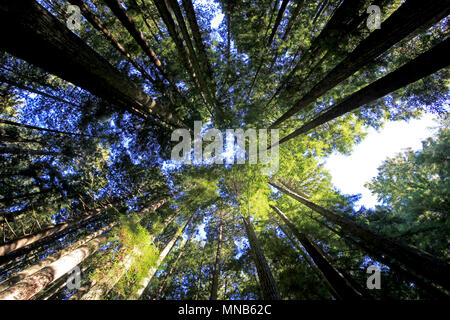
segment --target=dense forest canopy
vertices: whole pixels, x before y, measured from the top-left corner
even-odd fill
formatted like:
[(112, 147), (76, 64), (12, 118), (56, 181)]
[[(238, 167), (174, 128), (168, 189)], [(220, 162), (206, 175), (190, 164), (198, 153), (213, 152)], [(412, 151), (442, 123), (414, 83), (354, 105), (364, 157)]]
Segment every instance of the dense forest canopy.
[[(0, 13), (0, 299), (277, 299), (436, 299), (450, 296), (449, 259), (450, 214), (449, 41), (450, 0), (238, 0), (1, 0)], [(354, 208), (360, 196), (343, 194), (333, 184), (322, 160), (334, 152), (348, 154), (366, 137), (368, 127), (379, 129), (388, 121), (417, 119), (428, 113), (440, 119), (436, 134), (423, 142), (422, 150), (408, 150), (384, 161), (368, 187), (380, 199), (376, 208)], [(209, 148), (216, 160), (225, 157), (228, 161), (174, 161), (172, 152), (177, 143), (173, 133), (178, 129), (193, 135), (200, 121), (204, 149), (223, 139), (224, 152)], [(214, 128), (222, 132), (229, 129), (269, 129), (269, 137), (245, 135), (240, 143), (223, 135), (205, 137), (205, 130)], [(276, 170), (268, 171), (266, 163), (252, 163), (250, 149), (258, 145), (258, 151), (278, 156)], [(198, 152), (194, 138), (185, 148), (188, 155)]]

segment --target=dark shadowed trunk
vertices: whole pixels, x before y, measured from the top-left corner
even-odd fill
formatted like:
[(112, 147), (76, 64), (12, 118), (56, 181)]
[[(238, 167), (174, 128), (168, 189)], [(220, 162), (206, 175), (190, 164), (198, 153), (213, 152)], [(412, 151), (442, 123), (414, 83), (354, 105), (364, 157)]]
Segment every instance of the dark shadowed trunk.
[(248, 217), (242, 217), (250, 247), (252, 252), (258, 275), (259, 281), (261, 288), (263, 297), (262, 298), (266, 300), (281, 300), (281, 296), (278, 288), (264, 254), (259, 244), (255, 233), (250, 221)]

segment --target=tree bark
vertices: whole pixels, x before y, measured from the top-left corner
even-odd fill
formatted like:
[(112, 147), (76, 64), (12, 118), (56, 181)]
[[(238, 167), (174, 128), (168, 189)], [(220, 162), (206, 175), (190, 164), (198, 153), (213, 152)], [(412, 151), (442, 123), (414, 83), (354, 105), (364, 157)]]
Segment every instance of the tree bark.
[(25, 278), (6, 290), (0, 293), (0, 300), (27, 300), (34, 296), (47, 286), (66, 274), (99, 249), (103, 242), (104, 242), (108, 239), (108, 235), (101, 235), (86, 244), (77, 248), (39, 271)]
[(6, 280), (0, 283), (0, 292), (14, 285), (20, 281), (31, 275), (54, 262), (58, 260), (67, 254), (79, 247), (87, 243), (98, 236), (102, 234), (106, 231), (112, 228), (118, 224), (118, 221), (115, 221), (100, 229), (88, 235), (82, 239), (63, 249), (55, 253), (36, 264), (21, 271), (15, 274)]
[(364, 226), (359, 225), (348, 218), (339, 214), (319, 206), (288, 189), (270, 182), (268, 183), (285, 194), (298, 201), (321, 215), (331, 222), (340, 226), (344, 231), (357, 237), (374, 247), (378, 250), (388, 255), (402, 263), (408, 268), (448, 289), (450, 288), (450, 280), (447, 275), (449, 274), (450, 270), (449, 264), (440, 260), (428, 253), (409, 245), (395, 241), (387, 237), (375, 233)]
[(271, 271), (263, 252), (259, 244), (255, 233), (250, 221), (248, 217), (242, 217), (246, 232), (247, 236), (254, 259), (258, 275), (259, 281), (262, 290), (263, 300), (281, 300), (281, 296), (278, 288)]
[(447, 39), (396, 70), (347, 97), (322, 114), (318, 116), (293, 132), (279, 140), (278, 144), (283, 143), (315, 128), (344, 114), (352, 111), (364, 105), (382, 97), (403, 87), (419, 80), (436, 72), (450, 64), (450, 59), (447, 54), (450, 50), (450, 40)]
[(408, 0), (385, 21), (382, 24), (380, 29), (373, 32), (365, 39), (340, 63), (332, 70), (304, 96), (295, 102), (293, 107), (286, 112), (271, 125), (271, 127), (276, 127), (302, 109), (306, 107), (329, 90), (337, 85), (341, 82), (372, 61), (402, 39), (420, 27), (427, 26), (436, 22), (447, 16), (450, 12), (450, 1), (442, 1), (426, 2), (419, 0)]
[(36, 2), (31, 0), (18, 1), (12, 0), (5, 0), (0, 3), (0, 29), (2, 33), (1, 49), (29, 62), (102, 98), (111, 103), (144, 119), (154, 116), (168, 123), (173, 124), (178, 127), (185, 127), (172, 112), (159, 105), (140, 88), (117, 70), (107, 61), (92, 49), (40, 5)]
[(277, 223), (279, 227), (293, 245), (300, 253), (304, 259), (313, 270), (318, 276), (324, 282), (330, 293), (335, 299), (339, 297), (335, 290), (328, 280), (325, 276), (314, 263), (309, 256), (305, 253), (297, 242), (292, 237), (286, 228), (282, 225), (278, 223)]
[(332, 286), (334, 290), (337, 294), (337, 298), (344, 300), (362, 300), (362, 294), (355, 289), (336, 268), (334, 268), (327, 257), (320, 252), (314, 243), (293, 224), (284, 214), (279, 208), (271, 205), (271, 207), (275, 212), (283, 221), (300, 242), (324, 276)]
[(223, 225), (221, 221), (220, 223), (218, 233), (217, 247), (216, 256), (213, 273), (212, 283), (211, 290), (210, 300), (217, 300), (218, 298), (219, 278), (220, 274), (221, 252), (222, 245), (223, 239)]

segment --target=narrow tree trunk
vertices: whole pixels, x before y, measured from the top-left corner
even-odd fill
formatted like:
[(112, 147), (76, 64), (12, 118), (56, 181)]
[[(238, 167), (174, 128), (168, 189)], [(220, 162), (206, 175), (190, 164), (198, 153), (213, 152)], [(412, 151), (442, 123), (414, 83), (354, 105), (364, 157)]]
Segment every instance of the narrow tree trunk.
[(351, 299), (355, 299), (359, 300), (362, 299), (362, 294), (355, 289), (345, 278), (342, 274), (335, 269), (325, 255), (323, 255), (313, 242), (295, 226), (284, 214), (281, 210), (276, 207), (271, 205), (271, 207), (289, 228), (312, 258), (314, 262), (333, 287), (339, 298), (344, 300)]
[(136, 292), (131, 295), (127, 300), (137, 300), (141, 297), (145, 290), (148, 286), (151, 280), (156, 273), (160, 266), (175, 244), (178, 239), (182, 234), (187, 226), (191, 221), (195, 215), (191, 215), (191, 216), (183, 225), (179, 227), (176, 233), (173, 237), (161, 252), (154, 266), (151, 266), (149, 269), (146, 277), (142, 279)]
[(56, 133), (63, 135), (85, 136), (87, 137), (91, 135), (76, 133), (68, 132), (51, 129), (44, 128), (25, 124), (20, 123), (9, 120), (4, 119), (0, 119), (0, 123), (30, 129), (49, 132)]
[(375, 233), (364, 226), (359, 225), (344, 216), (319, 206), (304, 198), (292, 191), (270, 182), (269, 184), (318, 213), (331, 222), (340, 226), (344, 231), (357, 237), (374, 247), (402, 263), (408, 268), (441, 285), (446, 289), (450, 289), (450, 280), (447, 275), (449, 274), (450, 270), (449, 264), (439, 260), (430, 254), (419, 249), (393, 240), (387, 237)]
[(27, 300), (34, 296), (47, 286), (62, 277), (99, 249), (103, 242), (104, 242), (108, 239), (108, 235), (101, 235), (86, 244), (74, 250), (35, 273), (25, 278), (6, 290), (0, 293), (0, 300)]
[(270, 34), (267, 46), (270, 48), (276, 33), (280, 24), (285, 11), (289, 2), (289, 0), (283, 0), (277, 15), (274, 25), (272, 29), (271, 36)]
[(281, 300), (281, 296), (279, 292), (278, 288), (266, 259), (262, 250), (259, 244), (255, 233), (250, 221), (248, 217), (242, 217), (246, 232), (247, 236), (254, 259), (255, 264), (257, 269), (258, 276), (262, 291), (263, 299), (268, 300)]
[(0, 75), (0, 81), (11, 85), (23, 90), (34, 93), (53, 100), (56, 101), (66, 104), (71, 105), (77, 108), (80, 108), (80, 105), (77, 104), (66, 100), (61, 98), (47, 93), (25, 85), (15, 81), (7, 78), (2, 75)]
[(168, 74), (163, 65), (138, 28), (135, 23), (128, 15), (126, 11), (122, 6), (118, 0), (104, 0), (107, 5), (122, 24), (128, 31), (145, 53), (150, 59), (157, 69), (176, 91), (179, 91), (175, 83), (172, 79)]
[(70, 3), (79, 7), (83, 15), (97, 30), (101, 31), (114, 47), (129, 60), (138, 71), (140, 71), (144, 78), (148, 79), (151, 83), (155, 84), (156, 82), (145, 70), (142, 66), (137, 63), (136, 61), (117, 40), (113, 36), (109, 31), (102, 23), (100, 19), (85, 6), (82, 0), (69, 0)]
[(408, 0), (385, 21), (382, 24), (380, 29), (373, 32), (365, 39), (340, 63), (331, 71), (305, 95), (300, 99), (295, 102), (293, 107), (286, 112), (270, 126), (276, 127), (302, 109), (306, 107), (329, 90), (337, 85), (341, 82), (372, 61), (402, 39), (422, 26), (427, 26), (434, 23), (447, 16), (450, 12), (450, 5), (448, 1), (442, 1), (426, 2), (419, 0)]
[(450, 39), (447, 39), (406, 64), (378, 80), (360, 90), (345, 98), (340, 102), (330, 108), (329, 110), (318, 116), (301, 127), (280, 140), (278, 144), (283, 143), (302, 134), (307, 132), (316, 127), (375, 100), (380, 98), (405, 86), (415, 82), (444, 68), (450, 64), (450, 59), (447, 54), (450, 50)]
[(7, 147), (1, 147), (0, 145), (0, 154), (22, 155), (37, 156), (63, 156), (63, 154), (59, 152), (47, 151), (43, 150), (39, 150), (20, 148), (15, 146)]
[(300, 253), (304, 259), (321, 280), (324, 282), (330, 293), (335, 299), (339, 297), (337, 293), (333, 287), (325, 276), (311, 259), (302, 249), (298, 243), (292, 237), (286, 228), (282, 226), (283, 225), (277, 223), (279, 227), (286, 236), (294, 246)]
[(159, 288), (153, 300), (159, 300), (164, 289), (167, 284), (168, 281), (172, 275), (176, 268), (177, 264), (184, 252), (185, 247), (187, 243), (190, 239), (193, 234), (194, 233), (191, 233), (188, 238), (184, 238), (180, 246), (180, 250), (175, 260), (171, 266), (169, 271), (166, 276), (163, 282)]
[(285, 41), (290, 33), (292, 29), (292, 28), (296, 21), (304, 4), (304, 0), (298, 0), (295, 8), (292, 12), (287, 25), (285, 29), (285, 31), (282, 37), (282, 40)]
[(217, 300), (218, 298), (219, 278), (220, 274), (221, 252), (222, 245), (223, 239), (223, 225), (221, 220), (219, 227), (218, 234), (216, 257), (214, 266), (212, 282), (210, 300)]
[[(73, 33), (68, 28), (36, 2), (31, 0), (18, 1), (12, 0), (5, 0), (0, 3), (0, 29), (2, 33), (1, 49), (29, 62), (100, 97), (119, 107), (145, 119), (151, 116), (159, 117), (163, 121), (174, 124), (179, 127), (183, 127), (182, 123), (169, 111), (164, 107), (159, 105), (140, 88), (126, 77), (115, 69), (111, 64), (92, 49)], [(37, 48), (31, 51), (30, 48)]]
[(182, 41), (179, 36), (178, 31), (170, 13), (165, 1), (153, 1), (161, 17), (164, 22), (171, 37), (175, 43), (177, 50), (179, 56), (186, 68), (193, 84), (197, 89), (206, 105), (207, 105), (210, 112), (212, 112), (210, 108), (210, 101), (207, 94), (205, 92), (206, 87), (202, 87), (202, 85), (199, 78), (201, 75), (195, 72), (193, 62), (190, 58), (188, 53), (183, 45)]
[[(81, 298), (81, 300), (99, 300), (103, 297), (107, 295), (109, 291), (113, 288), (128, 271), (132, 266), (135, 262), (142, 254), (141, 250), (137, 246), (131, 250), (119, 264), (118, 266), (114, 266), (102, 279), (98, 281), (93, 285), (91, 285), (89, 289)], [(168, 226), (175, 218), (179, 211), (177, 211), (165, 218), (163, 222), (164, 228)], [(152, 234), (148, 242), (153, 242), (156, 236), (155, 234)], [(151, 206), (155, 209), (156, 210), (155, 206)]]

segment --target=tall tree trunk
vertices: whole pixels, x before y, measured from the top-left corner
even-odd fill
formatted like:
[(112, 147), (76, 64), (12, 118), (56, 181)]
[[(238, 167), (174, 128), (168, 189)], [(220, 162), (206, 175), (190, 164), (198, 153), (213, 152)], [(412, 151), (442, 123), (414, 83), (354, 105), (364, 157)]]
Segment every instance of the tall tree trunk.
[(223, 239), (223, 225), (221, 220), (220, 223), (218, 233), (217, 248), (215, 261), (213, 273), (211, 291), (210, 300), (217, 300), (218, 298), (219, 278), (220, 274), (221, 252), (222, 245)]
[(283, 0), (277, 15), (271, 34), (270, 34), (267, 46), (270, 48), (276, 33), (280, 24), (285, 11), (289, 2), (289, 0)]
[(108, 239), (108, 234), (104, 235), (101, 235), (65, 255), (39, 271), (25, 278), (6, 290), (0, 293), (0, 300), (27, 300), (34, 296), (47, 286), (66, 274), (99, 249), (102, 244)]
[(447, 39), (437, 45), (401, 67), (345, 98), (340, 102), (330, 108), (329, 110), (318, 116), (290, 134), (279, 140), (278, 144), (283, 143), (302, 134), (307, 132), (316, 127), (375, 100), (380, 98), (405, 86), (415, 82), (436, 72), (450, 64), (450, 59), (447, 54), (450, 50), (450, 39)]
[(278, 288), (271, 271), (263, 252), (259, 244), (255, 233), (250, 221), (248, 217), (242, 217), (245, 228), (247, 236), (254, 259), (255, 264), (257, 269), (258, 276), (262, 291), (263, 299), (268, 300), (281, 300), (281, 296)]
[(194, 70), (194, 63), (185, 48), (182, 41), (179, 36), (177, 28), (173, 20), (168, 7), (165, 0), (163, 1), (157, 1), (153, 0), (154, 3), (161, 17), (164, 22), (171, 37), (175, 43), (177, 50), (179, 56), (186, 68), (193, 84), (197, 89), (208, 108), (208, 111), (213, 115), (211, 108), (211, 102), (204, 86), (202, 86), (201, 79), (200, 80), (201, 74), (197, 74), (199, 73)]
[(296, 21), (304, 4), (304, 0), (298, 0), (296, 6), (292, 12), (287, 25), (285, 29), (285, 31), (282, 37), (282, 40), (285, 41), (290, 33), (292, 29), (292, 28)]
[(127, 300), (137, 300), (141, 297), (145, 290), (148, 286), (151, 280), (156, 273), (162, 263), (170, 252), (173, 247), (178, 239), (182, 234), (187, 226), (193, 219), (194, 215), (190, 215), (192, 216), (181, 226), (177, 230), (175, 234), (172, 239), (168, 242), (163, 250), (159, 255), (155, 265), (150, 267), (147, 274), (145, 278), (143, 278), (139, 284), (139, 288)]
[(5, 0), (0, 3), (0, 29), (2, 33), (1, 49), (19, 58), (27, 61), (102, 98), (119, 107), (145, 119), (153, 116), (179, 127), (185, 126), (173, 114), (164, 107), (159, 105), (140, 88), (126, 77), (115, 69), (111, 64), (92, 49), (57, 19), (36, 2), (32, 0), (17, 1), (13, 0)]
[(15, 146), (7, 147), (1, 147), (0, 145), (0, 154), (24, 155), (35, 156), (62, 156), (64, 155), (60, 152), (56, 152), (43, 150), (39, 150), (20, 148)]
[(12, 276), (6, 280), (0, 283), (0, 292), (17, 283), (18, 282), (31, 275), (61, 258), (75, 249), (85, 244), (118, 224), (118, 221), (115, 221), (98, 230), (67, 247), (49, 256), (43, 260), (32, 266), (20, 271)]
[(339, 298), (344, 300), (351, 299), (355, 299), (359, 300), (362, 299), (362, 294), (355, 289), (345, 278), (339, 271), (335, 269), (326, 256), (322, 254), (320, 250), (318, 250), (317, 246), (290, 221), (279, 208), (271, 205), (271, 207), (274, 211), (282, 220), (296, 237), (311, 257), (317, 266), (333, 287)]
[(168, 74), (163, 65), (140, 31), (133, 20), (129, 17), (126, 11), (123, 7), (118, 0), (105, 0), (105, 2), (124, 27), (128, 30), (129, 33), (135, 40), (145, 53), (150, 59), (157, 69), (170, 84), (174, 89), (174, 90), (179, 92), (179, 90), (172, 78)]
[(98, 208), (93, 210), (93, 212), (85, 216), (80, 217), (72, 219), (69, 219), (62, 223), (57, 224), (38, 231), (32, 234), (22, 237), (11, 242), (0, 246), (0, 256), (4, 256), (19, 249), (32, 244), (38, 241), (52, 236), (67, 229), (73, 228), (78, 226), (107, 210), (114, 205), (110, 204), (102, 208)]
[(156, 80), (151, 77), (143, 67), (136, 62), (136, 61), (126, 50), (114, 37), (109, 31), (102, 23), (100, 19), (85, 6), (82, 0), (69, 0), (70, 3), (79, 7), (84, 17), (98, 30), (103, 33), (113, 46), (130, 61), (137, 70), (140, 71), (144, 78), (148, 79), (151, 83), (155, 84)]
[(275, 184), (269, 181), (269, 184), (318, 213), (331, 222), (340, 226), (344, 231), (357, 237), (374, 247), (378, 250), (388, 255), (402, 263), (408, 268), (441, 285), (446, 289), (450, 289), (450, 280), (447, 275), (449, 274), (450, 270), (449, 264), (438, 259), (430, 254), (419, 249), (378, 234), (370, 230), (366, 226), (359, 225), (348, 218), (332, 211), (319, 206), (288, 189)]
[(310, 215), (310, 218), (331, 231), (342, 238), (349, 245), (361, 249), (365, 252), (371, 257), (375, 260), (380, 262), (388, 266), (400, 276), (400, 277), (409, 282), (412, 282), (429, 293), (434, 297), (441, 299), (448, 299), (448, 295), (443, 292), (437, 288), (431, 283), (425, 280), (418, 276), (414, 273), (409, 270), (402, 267), (399, 263), (392, 259), (387, 257), (383, 252), (380, 252), (361, 241), (357, 241), (342, 232), (335, 229), (324, 222)]
[[(99, 300), (103, 297), (107, 295), (109, 291), (113, 288), (128, 271), (139, 257), (143, 254), (142, 253), (139, 247), (134, 247), (131, 252), (127, 253), (124, 259), (120, 262), (118, 266), (114, 266), (102, 279), (98, 281), (94, 284), (90, 286), (89, 290), (79, 299), (83, 300)], [(177, 211), (172, 214), (166, 217), (163, 222), (164, 228), (168, 226), (175, 218), (179, 211)], [(148, 242), (153, 242), (156, 236), (155, 234), (152, 234)]]
[(281, 224), (277, 223), (279, 227), (293, 245), (300, 253), (304, 259), (308, 264), (311, 268), (325, 284), (328, 289), (330, 293), (334, 298), (338, 298), (339, 297), (337, 293), (333, 287), (325, 276), (311, 259), (302, 249), (295, 240), (290, 234), (288, 230)]
[(0, 82), (3, 82), (11, 85), (23, 90), (34, 93), (53, 100), (56, 101), (66, 104), (71, 105), (77, 108), (80, 108), (80, 105), (77, 104), (66, 100), (62, 98), (55, 96), (39, 90), (32, 87), (27, 86), (16, 81), (12, 79), (4, 77), (3, 75), (0, 75)]
[(49, 132), (56, 133), (63, 135), (85, 136), (87, 137), (91, 135), (85, 134), (68, 132), (51, 129), (44, 128), (25, 124), (20, 123), (9, 120), (4, 119), (0, 119), (0, 123), (19, 127), (36, 130)]
[(329, 90), (337, 85), (341, 82), (372, 61), (402, 39), (422, 26), (428, 26), (438, 21), (447, 16), (450, 12), (450, 5), (449, 1), (442, 1), (426, 2), (419, 0), (408, 0), (385, 21), (382, 24), (380, 29), (373, 32), (365, 39), (341, 62), (331, 71), (305, 95), (294, 103), (294, 106), (286, 112), (271, 125), (271, 127), (276, 127), (302, 109), (306, 107)]
[(183, 254), (186, 245), (190, 240), (193, 234), (193, 232), (187, 237), (189, 238), (184, 238), (180, 246), (180, 250), (175, 260), (171, 266), (163, 282), (159, 288), (153, 300), (159, 300), (164, 289), (167, 284), (168, 281), (174, 272), (178, 262)]

